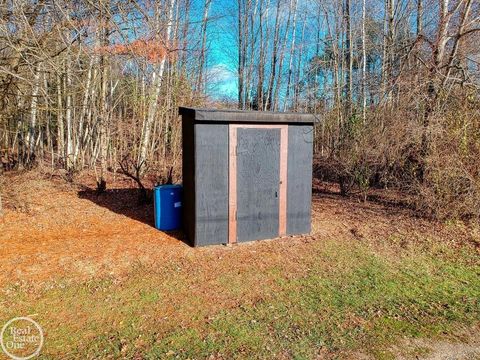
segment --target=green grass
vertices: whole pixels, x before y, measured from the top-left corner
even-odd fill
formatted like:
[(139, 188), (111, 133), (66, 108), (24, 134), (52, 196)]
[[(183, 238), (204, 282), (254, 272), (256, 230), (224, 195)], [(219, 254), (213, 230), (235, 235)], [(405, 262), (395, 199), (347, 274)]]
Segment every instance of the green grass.
[(210, 356), (232, 359), (276, 358), (313, 359), (320, 353), (340, 355), (360, 351), (381, 359), (394, 358), (388, 347), (402, 337), (432, 337), (453, 335), (458, 328), (476, 325), (480, 318), (480, 269), (477, 252), (468, 246), (454, 249), (434, 242), (400, 251), (397, 256), (383, 254), (365, 243), (333, 241), (309, 243), (308, 251), (289, 262), (281, 258), (267, 263), (260, 269), (245, 264), (227, 271), (211, 258), (205, 258), (205, 269), (199, 271), (187, 258), (179, 268), (176, 263), (165, 263), (154, 268), (138, 266), (124, 279), (98, 279), (83, 283), (58, 282), (47, 288), (30, 290), (24, 286), (7, 288), (2, 296), (0, 315), (1, 324), (13, 316), (32, 314), (46, 331), (46, 341), (40, 358), (102, 358), (108, 356), (115, 358), (206, 358)]

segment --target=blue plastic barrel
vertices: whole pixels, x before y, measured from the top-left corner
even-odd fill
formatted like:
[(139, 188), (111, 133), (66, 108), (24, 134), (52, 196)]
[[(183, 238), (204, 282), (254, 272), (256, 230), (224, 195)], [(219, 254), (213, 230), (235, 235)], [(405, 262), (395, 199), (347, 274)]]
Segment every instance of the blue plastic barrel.
[(181, 228), (182, 208), (182, 185), (162, 185), (154, 187), (154, 207), (155, 227), (160, 230), (176, 230)]

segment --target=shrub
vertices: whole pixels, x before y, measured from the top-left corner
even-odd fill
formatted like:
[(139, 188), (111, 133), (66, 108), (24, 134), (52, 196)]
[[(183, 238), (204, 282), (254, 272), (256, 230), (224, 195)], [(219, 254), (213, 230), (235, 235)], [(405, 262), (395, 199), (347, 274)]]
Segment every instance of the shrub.
[[(420, 214), (441, 219), (453, 218), (466, 219), (480, 219), (480, 116), (478, 99), (465, 91), (459, 93), (451, 94), (445, 102), (446, 105), (430, 115), (428, 127), (424, 127), (422, 107), (412, 100), (397, 104), (393, 107), (378, 107), (369, 111), (365, 123), (356, 117), (352, 117), (341, 126), (337, 126), (337, 113), (326, 114), (316, 132), (317, 136), (315, 166), (315, 175), (323, 180), (339, 182), (342, 195), (360, 191), (365, 197), (371, 187), (387, 187), (400, 189), (413, 197), (414, 205)], [(427, 152), (422, 151), (424, 134), (428, 140)]]

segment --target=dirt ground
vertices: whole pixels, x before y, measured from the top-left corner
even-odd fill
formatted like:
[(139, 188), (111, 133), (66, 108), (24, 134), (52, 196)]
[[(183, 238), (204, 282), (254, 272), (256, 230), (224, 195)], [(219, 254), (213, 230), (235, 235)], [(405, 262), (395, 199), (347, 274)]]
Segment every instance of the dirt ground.
[[(452, 247), (467, 242), (480, 249), (480, 235), (477, 228), (454, 223), (441, 224), (417, 217), (399, 201), (399, 195), (393, 192), (377, 191), (370, 198), (374, 201), (363, 202), (355, 197), (341, 198), (333, 184), (314, 182), (312, 213), (312, 235), (289, 237), (279, 240), (254, 242), (233, 247), (217, 246), (195, 249), (186, 244), (180, 232), (165, 233), (156, 230), (153, 225), (153, 205), (137, 206), (137, 194), (131, 181), (120, 176), (109, 178), (108, 191), (100, 196), (94, 192), (94, 178), (90, 173), (78, 178), (72, 183), (68, 183), (58, 175), (31, 173), (6, 175), (3, 192), (5, 215), (0, 220), (0, 280), (2, 284), (31, 283), (40, 286), (62, 279), (77, 281), (105, 276), (123, 277), (135, 263), (152, 265), (177, 259), (180, 264), (185, 259), (200, 261), (205, 257), (221, 257), (234, 251), (236, 261), (243, 263), (258, 261), (258, 253), (262, 251), (273, 258), (285, 251), (286, 246), (296, 246), (295, 252), (308, 251), (302, 244), (327, 238), (337, 237), (349, 241), (367, 241), (369, 245), (395, 256), (395, 248), (406, 248), (418, 238), (429, 237), (449, 242)], [(479, 358), (479, 336), (470, 334), (465, 344), (435, 343), (409, 343), (411, 347), (431, 347), (430, 359)], [(396, 236), (407, 233), (411, 236)]]
[[(5, 183), (4, 196), (5, 215), (0, 220), (1, 267), (0, 280), (3, 284), (18, 281), (50, 281), (58, 278), (81, 279), (106, 275), (120, 275), (135, 262), (154, 263), (170, 259), (230, 251), (228, 247), (220, 246), (193, 249), (184, 242), (183, 234), (179, 232), (168, 233), (157, 231), (153, 225), (153, 205), (138, 206), (136, 189), (130, 180), (119, 176), (110, 179), (108, 191), (100, 196), (95, 193), (94, 177), (89, 174), (77, 179), (73, 184), (67, 183), (60, 177), (32, 172), (7, 176)], [(385, 237), (395, 239), (395, 234), (410, 233), (422, 235), (427, 234), (449, 240), (453, 244), (468, 241), (480, 247), (480, 233), (467, 227), (447, 226), (412, 216), (412, 212), (399, 204), (395, 193), (378, 191), (373, 197), (375, 201), (364, 202), (354, 198), (338, 197), (335, 185), (315, 182), (312, 209), (312, 235), (285, 238), (279, 241), (302, 242), (310, 238), (335, 237), (349, 238), (353, 241), (373, 240), (373, 246), (382, 247)], [(276, 242), (266, 241), (240, 245), (236, 251), (242, 256), (251, 255), (252, 248), (260, 246), (275, 247)], [(400, 243), (404, 247), (409, 245)]]

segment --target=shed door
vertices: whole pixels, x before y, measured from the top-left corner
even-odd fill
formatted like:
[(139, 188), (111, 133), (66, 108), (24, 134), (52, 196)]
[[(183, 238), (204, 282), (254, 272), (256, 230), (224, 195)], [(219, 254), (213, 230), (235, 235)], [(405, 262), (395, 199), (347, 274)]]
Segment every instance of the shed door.
[(285, 234), (286, 220), (286, 176), (287, 146), (288, 137), (286, 125), (230, 125), (230, 148), (231, 146), (229, 192), (231, 221), (229, 227), (229, 242), (244, 241), (273, 238)]
[(280, 129), (238, 129), (237, 140), (237, 241), (244, 241), (277, 237), (279, 226), (279, 189), (280, 149)]

